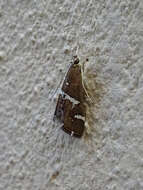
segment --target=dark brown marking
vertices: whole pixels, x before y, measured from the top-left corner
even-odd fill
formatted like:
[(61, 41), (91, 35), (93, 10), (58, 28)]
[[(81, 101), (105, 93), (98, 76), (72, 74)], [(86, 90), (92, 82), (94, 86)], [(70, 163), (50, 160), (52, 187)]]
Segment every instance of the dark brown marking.
[[(63, 93), (64, 94), (60, 94), (58, 100), (54, 116), (54, 118), (57, 118), (63, 125), (62, 124), (62, 129), (67, 133), (76, 137), (81, 137), (83, 134), (85, 126), (85, 121), (81, 120), (83, 119), (75, 118), (75, 115), (79, 115), (85, 117), (86, 115), (86, 109), (85, 104), (84, 106), (86, 96), (85, 95), (85, 91), (83, 87), (82, 80), (81, 67), (79, 64), (79, 59), (76, 57), (73, 58), (75, 59), (74, 61), (72, 65), (71, 65), (63, 83), (62, 89)], [(74, 104), (72, 100), (67, 98), (65, 98), (65, 94), (66, 94), (71, 97), (75, 100), (79, 102), (78, 104)]]

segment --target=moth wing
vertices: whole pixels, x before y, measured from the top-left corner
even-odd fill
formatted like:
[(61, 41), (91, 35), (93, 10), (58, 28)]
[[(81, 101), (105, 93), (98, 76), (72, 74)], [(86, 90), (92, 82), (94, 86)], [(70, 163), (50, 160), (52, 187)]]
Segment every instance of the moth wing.
[(65, 78), (65, 80), (62, 87), (62, 91), (67, 94), (71, 97), (80, 102), (84, 102), (85, 101), (85, 97), (86, 95), (85, 91), (83, 87), (82, 81), (81, 66), (79, 64), (77, 65), (72, 64)]

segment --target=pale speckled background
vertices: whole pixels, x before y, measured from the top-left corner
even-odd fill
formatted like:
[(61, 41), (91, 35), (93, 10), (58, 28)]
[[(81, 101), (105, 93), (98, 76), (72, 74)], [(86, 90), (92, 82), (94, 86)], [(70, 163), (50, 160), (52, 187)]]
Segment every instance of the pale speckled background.
[[(0, 190), (119, 190), (143, 190), (143, 0), (80, 0), (21, 0), (0, 0)], [(84, 80), (88, 89), (89, 95), (95, 100), (95, 104), (88, 105), (87, 118), (88, 125), (85, 135), (82, 139), (78, 139), (72, 138), (61, 131), (59, 126), (53, 125), (52, 118), (59, 86), (76, 51), (82, 60), (89, 58), (84, 75)]]

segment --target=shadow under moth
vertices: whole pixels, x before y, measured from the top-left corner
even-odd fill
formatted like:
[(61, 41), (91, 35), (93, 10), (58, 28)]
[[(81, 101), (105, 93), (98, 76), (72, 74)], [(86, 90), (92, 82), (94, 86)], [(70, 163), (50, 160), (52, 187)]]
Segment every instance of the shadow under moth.
[(85, 127), (86, 107), (85, 105), (86, 93), (83, 83), (82, 74), (82, 69), (80, 63), (79, 65), (79, 60), (77, 56), (74, 56), (74, 59), (66, 75), (62, 85), (61, 92), (59, 95), (54, 115), (54, 120), (57, 119), (62, 125), (62, 130), (66, 132), (68, 134), (79, 138), (82, 137)]

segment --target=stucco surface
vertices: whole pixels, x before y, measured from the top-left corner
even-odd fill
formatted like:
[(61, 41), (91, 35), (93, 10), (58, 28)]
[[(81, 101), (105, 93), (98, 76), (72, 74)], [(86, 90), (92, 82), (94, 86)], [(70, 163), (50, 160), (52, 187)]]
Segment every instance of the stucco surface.
[[(36, 0), (0, 0), (0, 190), (119, 190), (143, 190), (143, 0), (80, 0)], [(80, 59), (82, 64), (88, 57), (89, 61), (85, 64), (84, 81), (91, 101), (87, 105), (87, 114), (86, 131), (84, 137), (80, 139), (73, 138), (63, 132), (58, 125), (55, 125), (52, 120), (58, 94), (58, 90), (72, 59), (76, 53)]]

